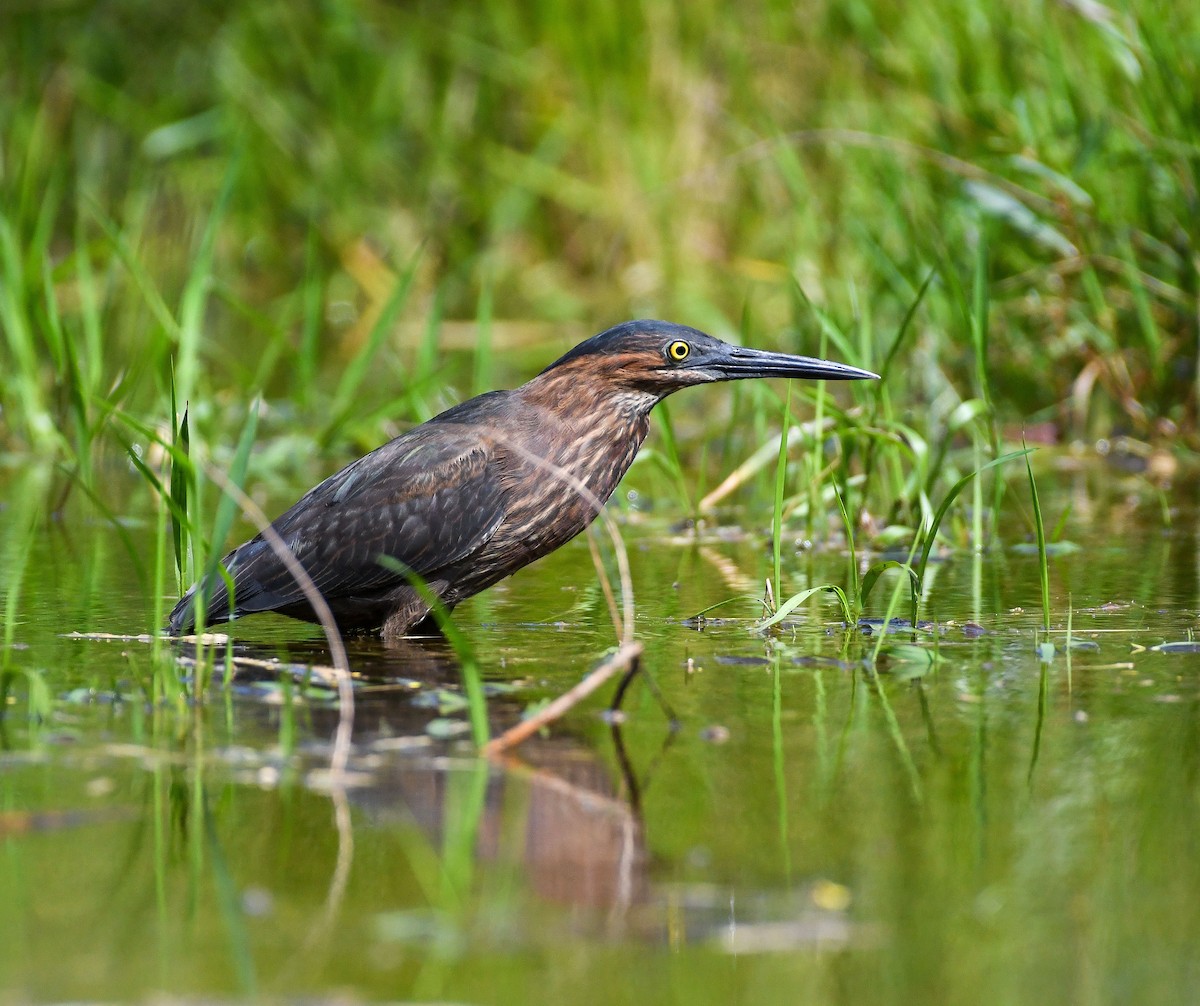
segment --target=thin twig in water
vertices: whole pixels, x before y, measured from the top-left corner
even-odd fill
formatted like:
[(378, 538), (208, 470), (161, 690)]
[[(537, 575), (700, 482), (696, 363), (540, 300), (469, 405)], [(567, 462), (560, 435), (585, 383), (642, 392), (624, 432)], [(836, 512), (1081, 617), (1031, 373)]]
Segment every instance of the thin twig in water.
[(588, 674), (582, 681), (534, 714), (490, 741), (483, 749), (484, 756), (492, 757), (522, 742), (547, 725), (560, 717), (570, 709), (591, 694), (618, 672), (631, 670), (636, 667), (644, 646), (638, 641), (623, 644), (606, 660)]
[(643, 645), (633, 640), (634, 612), (632, 581), (626, 549), (615, 522), (605, 509), (604, 504), (581, 480), (561, 467), (534, 454), (518, 443), (502, 438), (507, 448), (523, 456), (526, 460), (569, 486), (594, 508), (595, 512), (611, 539), (618, 570), (622, 601), (620, 618), (606, 572), (590, 535), (589, 542), (618, 636), (618, 650), (575, 686), (551, 702), (537, 713), (489, 741), (482, 749), (484, 756), (493, 757), (510, 748), (516, 746), (590, 695), (619, 671), (625, 670), (631, 675), (637, 668)]

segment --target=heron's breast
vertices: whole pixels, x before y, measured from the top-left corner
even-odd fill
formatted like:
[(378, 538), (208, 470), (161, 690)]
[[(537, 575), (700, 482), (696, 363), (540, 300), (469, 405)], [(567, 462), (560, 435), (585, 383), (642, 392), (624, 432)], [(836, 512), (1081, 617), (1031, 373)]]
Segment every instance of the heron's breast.
[(589, 525), (612, 494), (632, 462), (646, 435), (648, 422), (627, 421), (618, 424), (606, 423), (577, 427), (574, 435), (554, 447), (538, 452), (526, 446), (521, 462), (513, 467), (521, 486), (513, 491), (504, 523), (497, 535), (498, 545), (540, 556), (562, 545)]

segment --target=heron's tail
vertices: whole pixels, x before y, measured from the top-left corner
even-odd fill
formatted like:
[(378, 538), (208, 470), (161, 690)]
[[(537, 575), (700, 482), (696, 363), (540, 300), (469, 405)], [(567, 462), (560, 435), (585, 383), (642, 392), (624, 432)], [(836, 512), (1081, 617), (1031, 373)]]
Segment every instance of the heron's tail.
[[(198, 584), (192, 586), (175, 605), (169, 616), (167, 628), (170, 635), (176, 636), (189, 634), (194, 631), (196, 622), (195, 599)], [(207, 602), (205, 618), (205, 625), (231, 620), (235, 615), (230, 611), (227, 587), (222, 576), (218, 575)]]

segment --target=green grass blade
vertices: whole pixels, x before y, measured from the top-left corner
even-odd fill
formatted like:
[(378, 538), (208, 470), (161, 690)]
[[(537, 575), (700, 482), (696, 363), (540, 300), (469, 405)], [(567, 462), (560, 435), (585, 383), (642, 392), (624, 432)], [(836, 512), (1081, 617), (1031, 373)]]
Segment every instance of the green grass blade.
[(959, 479), (948, 492), (937, 509), (926, 532), (924, 541), (917, 567), (918, 578), (923, 582), (925, 570), (942, 521), (950, 507), (961, 492), (976, 476), (987, 470), (1027, 454), (1029, 450), (1024, 450), (1010, 452), (990, 461)]
[[(225, 543), (239, 509), (237, 502), (230, 493), (224, 492), (218, 502), (210, 543), (211, 547), (201, 584), (196, 593), (196, 614), (206, 611), (211, 589), (220, 568)], [(250, 406), (228, 475), (229, 482), (239, 488), (244, 487), (250, 454), (255, 440), (261, 403), (256, 399)], [(231, 606), (234, 601), (232, 590), (230, 596)]]
[(1046, 538), (1043, 519), (1038, 492), (1030, 461), (1031, 449), (1026, 448), (1024, 454), (1033, 510), (1038, 553), (1043, 617), (1043, 629), (1048, 633), (1050, 629), (1050, 600)]
[(879, 370), (880, 378), (880, 387), (885, 386), (893, 363), (911, 328), (911, 324), (936, 275), (936, 270), (931, 269), (922, 283), (915, 297), (908, 308)]
[(772, 521), (772, 540), (774, 596), (779, 599), (782, 595), (781, 588), (782, 535), (783, 527), (783, 506), (785, 490), (787, 463), (788, 429), (790, 417), (791, 389), (792, 382), (788, 382), (779, 441), (779, 448), (775, 476)]
[(833, 486), (833, 491), (840, 515), (842, 519), (848, 547), (848, 575), (851, 588), (848, 595), (853, 599), (856, 608), (856, 617), (861, 615), (865, 601), (865, 591), (859, 581), (854, 528), (841, 491), (835, 482)]
[(181, 592), (186, 586), (187, 580), (185, 535), (184, 530), (188, 511), (189, 483), (193, 475), (190, 463), (190, 439), (188, 413), (186, 407), (181, 417), (178, 411), (173, 370), (170, 383), (172, 428), (174, 450), (171, 454), (171, 464), (169, 501), (171, 505), (171, 530), (177, 574)]
[(826, 584), (809, 588), (793, 595), (779, 605), (778, 609), (769, 617), (755, 626), (757, 630), (764, 630), (780, 622), (790, 614), (810, 597), (820, 592), (828, 592), (834, 594), (838, 601), (845, 621), (852, 626), (854, 622), (853, 608), (845, 592), (841, 587), (831, 584)]
[(864, 610), (867, 600), (874, 587), (883, 573), (890, 569), (898, 569), (907, 572), (910, 584), (910, 590), (915, 608), (921, 587), (921, 582), (916, 570), (909, 563), (896, 560), (886, 560), (873, 564), (863, 576), (861, 591), (861, 605)]

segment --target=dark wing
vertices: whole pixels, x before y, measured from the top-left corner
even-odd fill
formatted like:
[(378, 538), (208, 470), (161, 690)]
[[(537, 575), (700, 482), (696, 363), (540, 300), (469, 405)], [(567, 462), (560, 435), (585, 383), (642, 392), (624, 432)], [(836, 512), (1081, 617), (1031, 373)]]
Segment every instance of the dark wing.
[[(492, 445), (478, 431), (456, 424), (430, 423), (405, 434), (355, 462), (313, 489), (272, 524), (326, 599), (368, 598), (382, 594), (404, 581), (403, 575), (392, 565), (379, 562), (385, 556), (424, 578), (471, 555), (488, 541), (504, 517), (503, 486)], [(305, 599), (292, 574), (261, 535), (231, 551), (223, 561), (235, 580), (234, 609), (231, 613), (223, 579), (215, 583), (207, 614), (210, 622), (303, 604)], [(172, 613), (170, 627), (176, 633), (192, 628), (190, 591)]]

